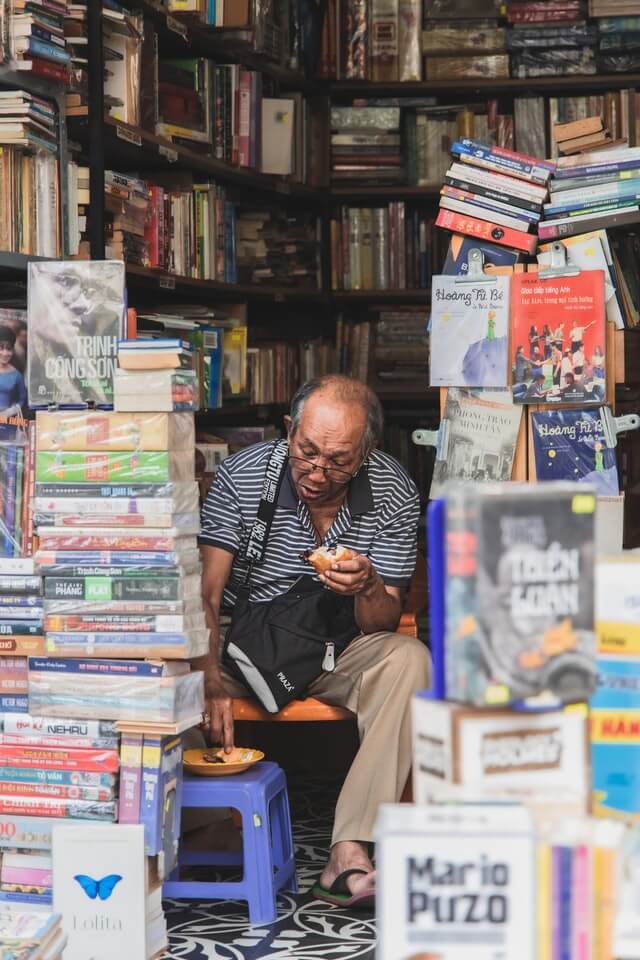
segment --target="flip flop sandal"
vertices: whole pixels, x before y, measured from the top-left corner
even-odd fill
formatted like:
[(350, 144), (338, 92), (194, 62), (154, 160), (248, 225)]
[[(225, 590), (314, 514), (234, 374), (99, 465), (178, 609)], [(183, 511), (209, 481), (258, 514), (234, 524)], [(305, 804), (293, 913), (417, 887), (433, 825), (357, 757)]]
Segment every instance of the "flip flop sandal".
[(373, 910), (375, 905), (375, 889), (370, 889), (354, 895), (349, 889), (346, 882), (349, 876), (358, 874), (367, 875), (370, 871), (358, 868), (353, 868), (344, 871), (338, 875), (329, 888), (323, 887), (318, 880), (313, 888), (311, 893), (315, 898), (337, 906), (344, 906), (359, 910)]

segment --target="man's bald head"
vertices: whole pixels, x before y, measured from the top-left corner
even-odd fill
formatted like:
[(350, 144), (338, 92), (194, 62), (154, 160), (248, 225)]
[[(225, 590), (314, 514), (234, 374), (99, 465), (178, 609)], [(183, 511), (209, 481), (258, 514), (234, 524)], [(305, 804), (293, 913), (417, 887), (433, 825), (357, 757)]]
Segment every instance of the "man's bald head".
[(290, 413), (291, 422), (290, 433), (294, 436), (300, 423), (305, 405), (312, 397), (315, 403), (325, 404), (329, 407), (346, 408), (352, 412), (354, 405), (359, 406), (363, 414), (362, 453), (363, 459), (381, 441), (383, 426), (383, 412), (377, 396), (367, 385), (355, 379), (339, 374), (329, 374), (308, 381), (300, 387), (292, 399)]

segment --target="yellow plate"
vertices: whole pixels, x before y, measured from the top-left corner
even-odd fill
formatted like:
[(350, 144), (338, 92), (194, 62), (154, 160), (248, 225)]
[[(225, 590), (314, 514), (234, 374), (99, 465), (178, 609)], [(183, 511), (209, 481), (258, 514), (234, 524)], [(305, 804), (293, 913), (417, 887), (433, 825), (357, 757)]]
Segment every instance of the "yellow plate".
[(230, 759), (222, 763), (212, 763), (203, 759), (203, 755), (212, 756), (217, 755), (226, 757), (222, 748), (213, 747), (204, 749), (191, 749), (184, 752), (184, 767), (186, 773), (201, 776), (222, 776), (241, 773), (260, 760), (264, 759), (264, 753), (256, 749), (235, 747)]

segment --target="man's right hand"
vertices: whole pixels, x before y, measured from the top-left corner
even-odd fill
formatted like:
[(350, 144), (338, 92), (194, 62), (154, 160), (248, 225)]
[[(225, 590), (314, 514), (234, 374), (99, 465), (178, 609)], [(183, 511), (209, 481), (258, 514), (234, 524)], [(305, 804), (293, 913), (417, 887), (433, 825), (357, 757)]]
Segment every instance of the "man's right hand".
[(227, 692), (220, 678), (208, 678), (206, 685), (206, 700), (209, 712), (211, 736), (213, 743), (221, 743), (226, 752), (230, 752), (234, 745), (234, 725), (232, 699)]

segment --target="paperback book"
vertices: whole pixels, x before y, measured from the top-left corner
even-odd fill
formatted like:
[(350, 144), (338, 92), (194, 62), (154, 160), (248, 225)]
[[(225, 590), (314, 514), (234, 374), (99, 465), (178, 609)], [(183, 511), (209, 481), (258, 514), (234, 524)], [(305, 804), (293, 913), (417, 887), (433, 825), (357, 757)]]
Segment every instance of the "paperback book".
[(501, 403), (493, 399), (490, 390), (476, 393), (452, 388), (448, 390), (444, 414), (442, 420), (430, 494), (431, 500), (443, 495), (446, 483), (453, 480), (466, 480), (483, 481), (511, 479), (522, 414), (521, 408), (512, 404)]
[(507, 387), (508, 367), (509, 277), (499, 276), (476, 282), (466, 279), (461, 281), (454, 277), (434, 277), (432, 292), (430, 386), (477, 387)]
[(582, 271), (576, 276), (542, 279), (523, 274), (515, 274), (512, 280), (511, 335), (513, 397), (515, 403), (551, 403), (555, 405), (589, 403), (601, 403), (605, 398), (606, 383), (605, 344), (605, 275), (603, 270)]
[(610, 447), (606, 438), (601, 408), (581, 410), (548, 410), (532, 413), (531, 418), (536, 477), (539, 481), (566, 480), (588, 483), (594, 487), (599, 495), (618, 496), (619, 484), (615, 447)]
[(535, 707), (539, 697), (546, 706), (568, 702), (583, 702), (591, 695), (596, 681), (594, 611), (594, 587), (595, 493), (584, 485), (555, 483), (536, 486), (495, 484), (488, 486), (459, 485), (446, 493), (446, 699), (478, 705), (496, 705), (524, 701)]
[(28, 275), (28, 299), (29, 351), (27, 361), (27, 376), (30, 407), (65, 406), (85, 406), (89, 403), (108, 408), (113, 405), (113, 381), (116, 365), (117, 341), (124, 331), (125, 311), (124, 288), (125, 280), (124, 263), (115, 261), (48, 261), (30, 263)]

